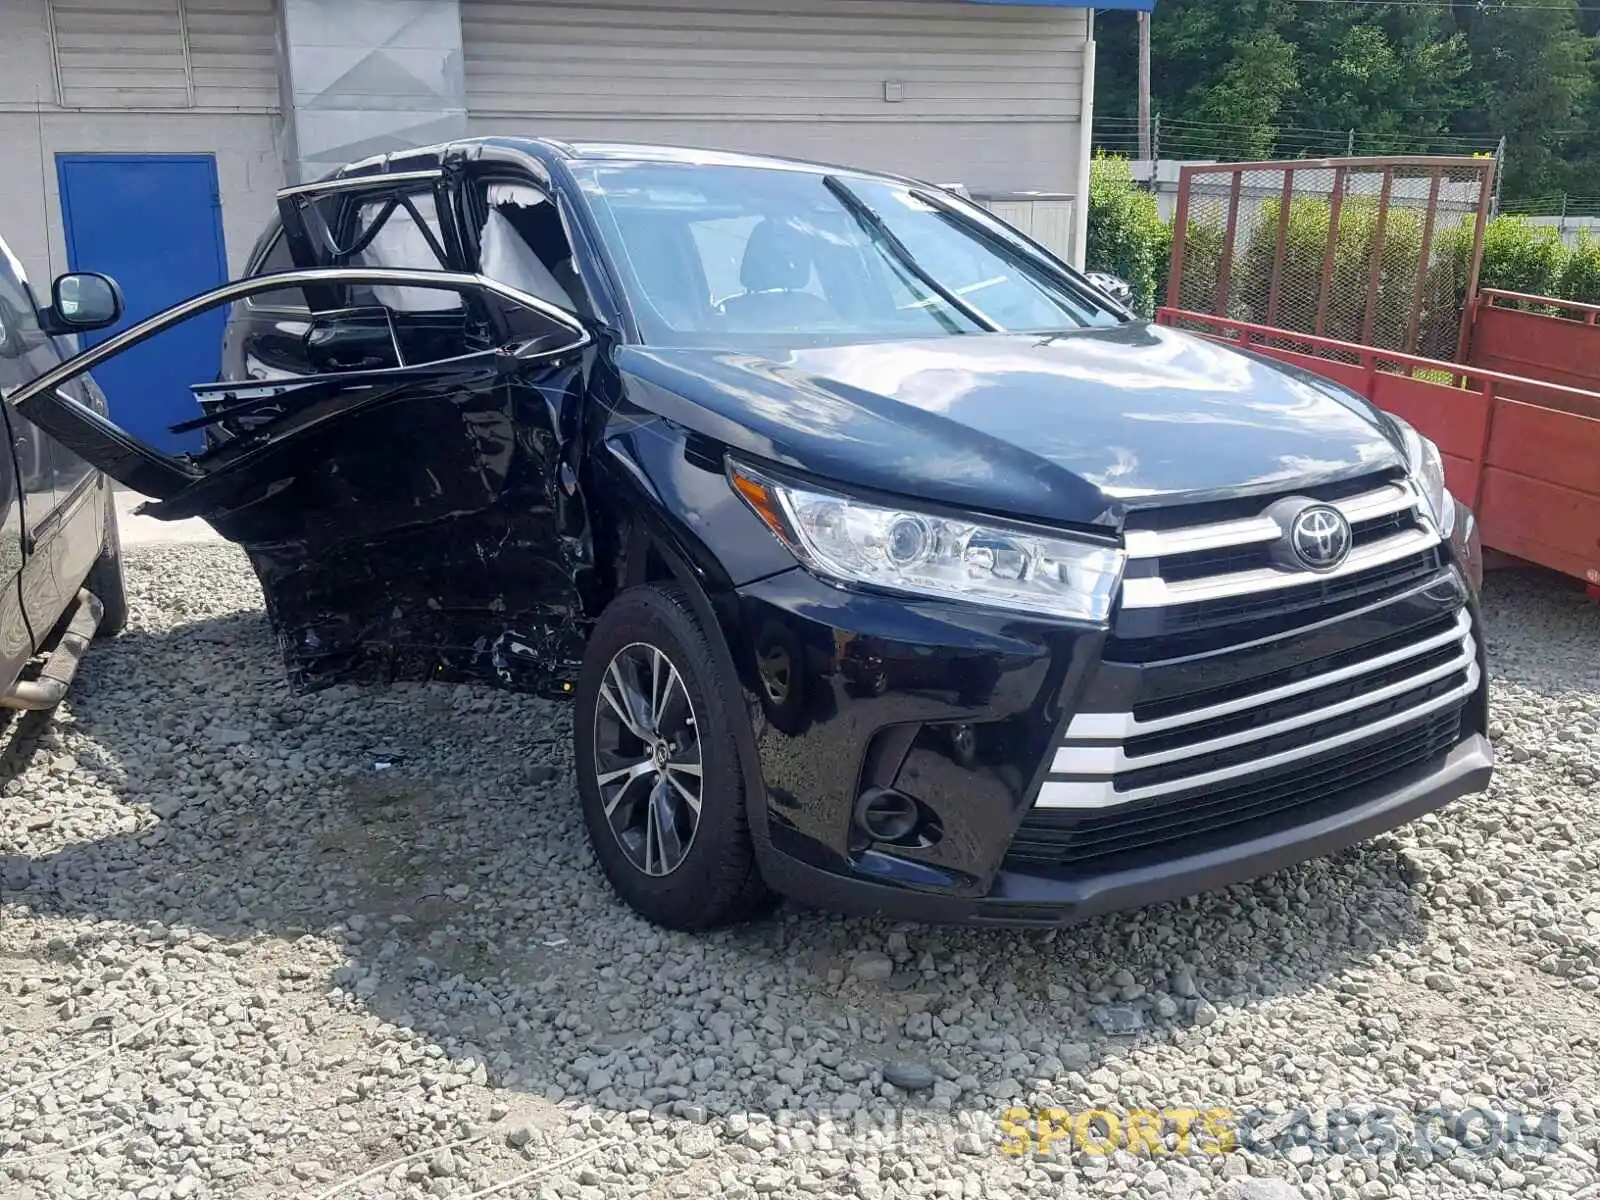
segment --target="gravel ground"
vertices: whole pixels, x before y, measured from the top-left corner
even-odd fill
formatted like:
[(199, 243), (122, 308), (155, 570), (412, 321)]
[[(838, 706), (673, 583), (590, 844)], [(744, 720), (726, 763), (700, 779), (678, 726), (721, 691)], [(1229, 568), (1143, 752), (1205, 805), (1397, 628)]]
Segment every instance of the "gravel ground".
[[(437, 685), (289, 696), (244, 558), (224, 544), (130, 549), (131, 630), (91, 655), (63, 711), (13, 723), (0, 756), (0, 1064), (0, 1197), (375, 1196), (1049, 1196), (1431, 1198), (1513, 1191), (1532, 1197), (1600, 1195), (1596, 1075), (1600, 1073), (1600, 610), (1542, 574), (1498, 573), (1487, 589), (1500, 767), (1492, 790), (1364, 847), (1242, 887), (1049, 935), (931, 928), (786, 910), (759, 926), (698, 938), (657, 932), (620, 907), (589, 860), (570, 780), (565, 709), (536, 700)], [(1131, 1109), (1218, 1109), (1278, 1116), (1234, 1154), (1166, 1114), (1165, 1141), (1108, 1154), (1094, 1137), (1025, 1154), (1001, 1115), (1012, 1108), (1108, 1108), (1125, 1131)], [(1330, 1110), (1391, 1110), (1397, 1138), (1339, 1143), (1326, 1129)], [(1555, 1120), (1554, 1137), (1478, 1146), (1489, 1119)], [(1442, 1135), (1451, 1114), (1486, 1109), (1459, 1145)], [(1434, 1108), (1447, 1114), (1421, 1142), (1414, 1126)]]

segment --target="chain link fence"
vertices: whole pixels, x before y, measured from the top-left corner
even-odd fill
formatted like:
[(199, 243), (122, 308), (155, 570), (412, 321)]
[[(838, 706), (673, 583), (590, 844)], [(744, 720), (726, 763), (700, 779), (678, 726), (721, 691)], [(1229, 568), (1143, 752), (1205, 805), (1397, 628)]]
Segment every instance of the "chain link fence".
[(1185, 166), (1180, 177), (1167, 296), (1168, 307), (1449, 361), (1462, 351), (1470, 296), (1475, 289), (1496, 164), (1489, 158), (1386, 157)]

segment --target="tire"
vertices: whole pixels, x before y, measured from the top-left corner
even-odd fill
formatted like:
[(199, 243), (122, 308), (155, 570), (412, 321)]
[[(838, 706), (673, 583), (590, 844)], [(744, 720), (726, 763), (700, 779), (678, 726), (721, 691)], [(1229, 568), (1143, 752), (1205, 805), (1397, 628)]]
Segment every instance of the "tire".
[[(749, 832), (746, 790), (733, 728), (748, 717), (739, 706), (740, 684), (720, 676), (705, 630), (684, 593), (675, 587), (648, 585), (625, 591), (602, 612), (588, 643), (577, 683), (573, 738), (580, 800), (593, 852), (613, 888), (632, 909), (655, 924), (679, 930), (703, 930), (750, 919), (770, 910), (777, 899), (762, 882)], [(698, 817), (692, 816), (693, 766), (699, 768)]]
[(101, 553), (92, 566), (83, 585), (99, 599), (103, 607), (102, 617), (96, 633), (96, 637), (113, 637), (126, 627), (128, 615), (127, 597), (120, 555), (120, 541), (114, 499), (108, 486), (107, 490), (105, 522)]

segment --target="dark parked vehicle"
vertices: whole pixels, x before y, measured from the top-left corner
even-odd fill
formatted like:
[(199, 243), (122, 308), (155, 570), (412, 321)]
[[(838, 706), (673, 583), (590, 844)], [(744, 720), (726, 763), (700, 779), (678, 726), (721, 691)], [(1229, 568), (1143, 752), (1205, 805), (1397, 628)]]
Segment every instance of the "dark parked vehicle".
[[(373, 159), (284, 194), (244, 279), (128, 330), (18, 392), (17, 408), (153, 501), (155, 517), (203, 517), (250, 553), (294, 683), (441, 678), (573, 697), (579, 795), (599, 864), (632, 907), (668, 926), (705, 927), (758, 911), (774, 894), (925, 919), (1044, 925), (1211, 888), (1355, 842), (1486, 785), (1490, 770), (1474, 518), (1446, 492), (1435, 448), (1339, 385), (1131, 318), (1048, 253), (961, 198), (897, 178), (786, 161), (649, 147), (485, 138)], [(216, 305), (230, 305), (222, 380), (194, 387), (205, 452), (177, 458), (137, 443), (56, 389), (110, 355)]]
[[(108, 479), (9, 406), (0, 415), (7, 443), (0, 464), (0, 708), (31, 710), (53, 709), (68, 689), (82, 656), (96, 634), (111, 635), (121, 630), (127, 616), (114, 505)], [(0, 394), (9, 395), (40, 373), (57, 367), (76, 350), (63, 340), (74, 333), (105, 328), (121, 317), (121, 298), (113, 282), (99, 275), (69, 274), (55, 279), (48, 304), (41, 305), (11, 249), (0, 239)], [(106, 401), (88, 374), (63, 383), (61, 395), (78, 409), (103, 418)]]

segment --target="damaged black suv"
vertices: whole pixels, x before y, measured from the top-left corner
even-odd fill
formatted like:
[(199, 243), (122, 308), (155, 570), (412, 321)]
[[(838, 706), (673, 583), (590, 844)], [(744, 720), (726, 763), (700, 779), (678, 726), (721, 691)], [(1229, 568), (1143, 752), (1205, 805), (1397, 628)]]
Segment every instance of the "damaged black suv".
[[(721, 153), (484, 138), (370, 160), (284, 193), (244, 280), (195, 298), (46, 373), (11, 398), (24, 414), (151, 501), (156, 518), (202, 517), (249, 552), (294, 684), (307, 689), (338, 680), (456, 679), (573, 698), (578, 791), (598, 862), (629, 905), (663, 925), (701, 928), (759, 911), (776, 894), (923, 919), (1046, 925), (1206, 889), (1353, 843), (1486, 785), (1490, 770), (1474, 518), (1447, 491), (1439, 452), (1411, 429), (1329, 381), (1138, 320), (1038, 246), (951, 192), (866, 172)], [(180, 320), (228, 304), (223, 378), (193, 387), (205, 450), (176, 457), (139, 444), (59, 386)]]

